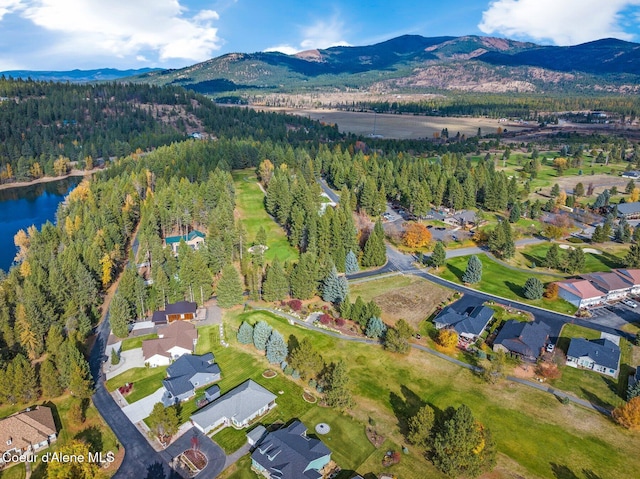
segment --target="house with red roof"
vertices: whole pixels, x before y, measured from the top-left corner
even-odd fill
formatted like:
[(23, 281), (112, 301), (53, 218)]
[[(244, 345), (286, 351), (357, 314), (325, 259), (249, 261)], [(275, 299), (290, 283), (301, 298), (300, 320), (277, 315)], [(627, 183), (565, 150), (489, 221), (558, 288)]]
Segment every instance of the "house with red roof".
[(557, 282), (558, 288), (558, 295), (573, 305), (579, 308), (585, 308), (600, 305), (606, 303), (606, 293), (596, 287), (587, 279), (583, 279), (575, 278)]

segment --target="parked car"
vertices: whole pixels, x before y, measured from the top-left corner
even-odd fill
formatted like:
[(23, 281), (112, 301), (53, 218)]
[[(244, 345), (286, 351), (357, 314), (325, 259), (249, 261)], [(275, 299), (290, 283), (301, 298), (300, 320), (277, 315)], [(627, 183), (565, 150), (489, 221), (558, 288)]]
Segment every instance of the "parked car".
[(552, 343), (548, 343), (546, 347), (546, 351), (552, 354), (555, 349), (555, 345)]
[(628, 306), (632, 308), (636, 308), (638, 305), (634, 301), (628, 300), (624, 300), (623, 303)]

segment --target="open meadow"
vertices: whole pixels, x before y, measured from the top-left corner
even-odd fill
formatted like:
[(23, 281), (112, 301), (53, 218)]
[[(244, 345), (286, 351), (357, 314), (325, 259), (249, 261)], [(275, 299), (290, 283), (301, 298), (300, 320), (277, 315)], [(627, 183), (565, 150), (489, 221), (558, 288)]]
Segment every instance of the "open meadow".
[[(311, 429), (321, 420), (336, 428), (335, 435), (325, 442), (334, 453), (334, 458), (345, 469), (363, 474), (393, 474), (404, 479), (445, 477), (416, 450), (409, 445), (409, 454), (403, 455), (399, 464), (383, 470), (381, 460), (385, 452), (407, 444), (403, 434), (406, 430), (408, 417), (424, 404), (431, 404), (438, 413), (451, 406), (469, 405), (477, 419), (490, 428), (498, 448), (498, 467), (485, 478), (548, 478), (569, 477), (583, 479), (615, 477), (623, 469), (629, 478), (640, 475), (640, 467), (627, 459), (634, 455), (640, 445), (640, 437), (615, 425), (608, 418), (575, 405), (563, 405), (554, 396), (513, 383), (487, 384), (470, 372), (424, 352), (413, 350), (406, 356), (384, 351), (378, 346), (348, 342), (294, 326), (275, 316), (261, 312), (238, 312), (229, 312), (224, 320), (233, 332), (243, 320), (253, 323), (264, 319), (290, 340), (292, 334), (299, 340), (307, 336), (328, 363), (342, 358), (346, 361), (354, 397), (358, 407), (346, 414), (301, 401), (304, 382), (285, 376), (277, 367), (278, 375), (274, 380), (261, 378), (262, 371), (270, 367), (264, 355), (250, 346), (241, 346), (231, 334), (228, 348), (214, 346), (213, 352), (222, 369), (223, 379), (220, 385), (223, 392), (250, 377), (273, 391), (284, 391), (277, 399), (278, 405), (263, 422), (287, 421), (297, 416)], [(373, 447), (363, 432), (372, 419), (378, 433), (386, 438), (379, 450)], [(243, 460), (226, 477), (247, 478), (249, 461)], [(232, 438), (217, 435), (223, 444), (233, 444)], [(574, 475), (557, 475), (563, 471)]]

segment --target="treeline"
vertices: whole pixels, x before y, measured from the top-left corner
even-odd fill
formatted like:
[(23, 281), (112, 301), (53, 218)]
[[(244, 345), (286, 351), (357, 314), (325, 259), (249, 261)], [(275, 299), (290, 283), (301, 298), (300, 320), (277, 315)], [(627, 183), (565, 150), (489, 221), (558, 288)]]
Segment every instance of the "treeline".
[(142, 84), (107, 83), (96, 85), (83, 85), (16, 80), (0, 77), (0, 181), (25, 181), (45, 175), (60, 175), (70, 167), (66, 164), (63, 171), (54, 163), (62, 158), (69, 162), (77, 161), (80, 168), (94, 165), (97, 158), (123, 157), (137, 151), (145, 151), (186, 138), (188, 129), (200, 129), (218, 137), (252, 137), (258, 139), (271, 138), (296, 144), (314, 139), (321, 140), (338, 139), (340, 135), (337, 129), (300, 117), (290, 117), (274, 113), (262, 113), (247, 109), (219, 107), (202, 95), (173, 86), (159, 87)]

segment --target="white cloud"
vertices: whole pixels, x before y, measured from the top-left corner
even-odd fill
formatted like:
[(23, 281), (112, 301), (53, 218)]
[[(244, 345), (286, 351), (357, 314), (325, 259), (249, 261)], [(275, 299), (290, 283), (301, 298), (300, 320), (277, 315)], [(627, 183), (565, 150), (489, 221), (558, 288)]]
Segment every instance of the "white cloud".
[(274, 47), (269, 47), (264, 50), (266, 52), (278, 52), (283, 53), (288, 55), (292, 55), (300, 51), (300, 48), (296, 48), (290, 45), (286, 44), (281, 44), (283, 45), (272, 46)]
[(550, 41), (559, 45), (571, 45), (608, 37), (631, 40), (633, 35), (624, 31), (620, 24), (622, 19), (620, 13), (626, 8), (640, 5), (640, 0), (493, 0), (483, 14), (482, 21), (478, 26), (481, 31), (488, 34), (500, 33), (508, 37), (529, 38), (539, 41)]
[(343, 36), (344, 24), (335, 17), (328, 22), (320, 20), (314, 24), (303, 28), (302, 33), (304, 38), (300, 44), (303, 49), (322, 49), (334, 46), (349, 46), (349, 43), (342, 39)]
[(21, 8), (21, 0), (0, 0), (0, 21), (4, 16), (4, 15), (12, 13)]
[(211, 20), (218, 20), (218, 14), (211, 10), (201, 10), (190, 18), (184, 16), (186, 10), (177, 0), (72, 0), (30, 0), (20, 15), (30, 20), (36, 25), (57, 34), (58, 42), (51, 47), (52, 52), (76, 52), (80, 55), (114, 55), (121, 58), (134, 57), (141, 52), (155, 52), (161, 62), (173, 59), (204, 60), (212, 57), (212, 52), (220, 48), (220, 42), (216, 28), (211, 25)]

